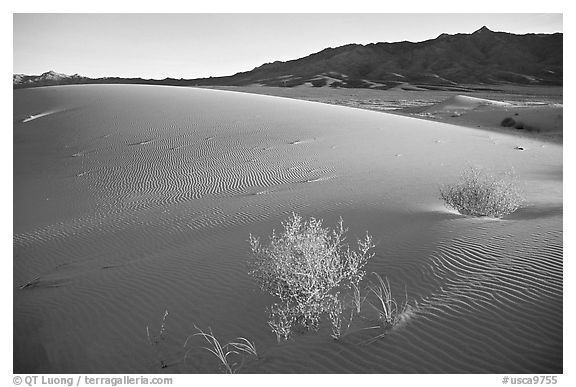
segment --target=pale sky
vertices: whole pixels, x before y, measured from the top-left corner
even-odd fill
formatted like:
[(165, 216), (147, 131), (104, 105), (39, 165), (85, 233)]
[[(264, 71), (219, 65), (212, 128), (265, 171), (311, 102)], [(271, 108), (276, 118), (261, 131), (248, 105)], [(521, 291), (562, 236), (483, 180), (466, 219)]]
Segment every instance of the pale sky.
[(192, 78), (227, 75), (250, 70), (265, 63), (277, 60), (284, 61), (303, 57), (326, 48), (352, 43), (364, 44), (382, 42), (411, 41), (415, 42), (435, 38), (442, 33), (470, 33), (485, 25), (492, 30), (516, 33), (550, 33), (563, 31), (562, 14), (323, 14), (278, 14), (13, 14), (13, 73), (38, 74), (51, 70), (68, 74), (76, 73), (92, 77), (112, 76), (154, 78)]

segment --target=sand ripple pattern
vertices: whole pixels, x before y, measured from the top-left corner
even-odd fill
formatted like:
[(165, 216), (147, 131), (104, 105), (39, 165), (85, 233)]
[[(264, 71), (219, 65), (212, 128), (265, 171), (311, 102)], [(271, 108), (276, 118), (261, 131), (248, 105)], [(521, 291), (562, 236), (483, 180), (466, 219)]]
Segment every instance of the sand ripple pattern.
[[(561, 363), (563, 271), (562, 256), (562, 231), (554, 228), (553, 224), (536, 227), (532, 230), (524, 229), (514, 222), (488, 222), (475, 228), (474, 232), (462, 237), (441, 241), (434, 252), (430, 254), (426, 268), (432, 283), (437, 283), (437, 288), (419, 299), (414, 332), (407, 334), (422, 351), (440, 351), (435, 359), (442, 359), (453, 368), (452, 372), (484, 372), (495, 373), (513, 370), (520, 373), (535, 369), (548, 373)], [(468, 342), (472, 347), (481, 348), (489, 354), (484, 362), (480, 361), (476, 353), (462, 350), (461, 342)], [(540, 356), (543, 352), (549, 354), (544, 361)], [(428, 331), (428, 335), (417, 335), (423, 331)], [(529, 349), (524, 345), (530, 341)]]
[[(223, 341), (240, 335), (254, 339), (263, 359), (245, 365), (242, 372), (267, 373), (562, 373), (563, 234), (561, 212), (532, 211), (530, 219), (519, 217), (497, 221), (467, 218), (423, 208), (434, 203), (439, 165), (456, 164), (453, 154), (485, 158), (485, 148), (475, 152), (435, 147), (429, 164), (413, 151), (419, 141), (429, 144), (450, 129), (455, 143), (458, 129), (439, 127), (428, 121), (420, 134), (409, 121), (357, 110), (267, 97), (195, 89), (116, 85), (97, 85), (18, 90), (15, 97), (14, 146), (15, 220), (13, 240), (14, 258), (14, 373), (161, 373), (145, 337), (146, 325), (158, 329), (163, 310), (168, 309), (167, 372), (203, 373), (220, 371), (207, 351), (194, 351), (189, 362), (182, 362), (182, 344), (194, 326), (211, 327)], [(355, 237), (368, 229), (380, 243), (368, 270), (389, 277), (395, 294), (408, 294), (412, 312), (405, 323), (372, 343), (372, 331), (354, 330), (340, 343), (329, 339), (329, 326), (322, 326), (317, 334), (298, 335), (295, 340), (279, 346), (266, 323), (266, 309), (274, 300), (257, 289), (246, 269), (248, 234), (267, 236), (292, 211), (317, 216), (333, 225), (341, 215)], [(512, 160), (523, 168), (533, 159)], [(24, 118), (57, 111), (28, 121)], [(556, 162), (556, 154), (550, 153), (549, 164)], [(558, 183), (550, 180), (550, 187), (558, 191)], [(386, 134), (398, 126), (396, 137)]]

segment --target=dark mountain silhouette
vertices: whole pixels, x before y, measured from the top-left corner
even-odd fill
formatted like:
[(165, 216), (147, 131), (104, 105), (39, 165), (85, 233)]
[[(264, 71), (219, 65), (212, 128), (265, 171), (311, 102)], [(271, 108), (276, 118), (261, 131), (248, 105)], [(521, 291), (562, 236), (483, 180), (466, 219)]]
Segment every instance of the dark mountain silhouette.
[[(563, 33), (518, 35), (504, 32), (494, 32), (484, 27), (471, 34), (441, 35), (434, 39), (416, 43), (406, 41), (393, 43), (351, 44), (335, 48), (328, 48), (303, 58), (282, 62), (267, 63), (250, 71), (238, 73), (232, 76), (204, 78), (191, 80), (177, 79), (152, 80), (115, 78), (83, 79), (83, 83), (143, 83), (192, 86), (225, 85), (229, 86), (255, 84), (291, 87), (309, 82), (314, 86), (351, 87), (384, 89), (404, 84), (418, 85), (431, 88), (438, 87), (454, 87), (467, 84), (484, 84), (489, 85), (504, 84), (563, 85)], [(61, 83), (81, 83), (79, 78), (65, 78), (52, 81), (42, 80), (43, 84), (47, 82)], [(32, 79), (17, 83), (15, 74), (14, 87), (37, 86)]]
[(300, 59), (266, 64), (249, 71), (225, 77), (197, 80), (197, 84), (243, 85), (253, 83), (278, 86), (291, 86), (308, 82), (321, 86), (332, 81), (332, 86), (347, 87), (377, 87), (373, 83), (387, 87), (403, 83), (437, 85), (480, 84), (500, 84), (504, 83), (562, 85), (563, 34), (533, 34), (519, 35), (502, 32), (495, 32), (483, 27), (472, 34), (441, 35), (435, 39), (414, 43), (410, 42), (382, 43), (363, 45), (353, 44), (327, 49)]

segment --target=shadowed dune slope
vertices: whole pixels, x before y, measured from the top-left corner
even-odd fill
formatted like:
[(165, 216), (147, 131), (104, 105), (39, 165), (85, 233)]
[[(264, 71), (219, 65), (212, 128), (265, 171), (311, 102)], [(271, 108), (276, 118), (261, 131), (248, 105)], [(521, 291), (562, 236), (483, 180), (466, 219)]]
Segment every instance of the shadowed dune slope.
[[(246, 363), (240, 372), (269, 373), (389, 373), (562, 373), (562, 146), (502, 134), (399, 116), (303, 101), (214, 90), (125, 85), (80, 85), (14, 90), (14, 372), (135, 373), (218, 373), (217, 361), (197, 343), (184, 362), (184, 340), (195, 331), (193, 325), (211, 329), (223, 341), (242, 336), (254, 341), (262, 359)], [(316, 334), (297, 335), (293, 341), (278, 345), (267, 325), (266, 307), (275, 300), (262, 293), (247, 274), (248, 233), (265, 237), (291, 212), (323, 218), (331, 226), (342, 216), (350, 231), (350, 242), (368, 230), (379, 244), (367, 270), (387, 277), (400, 300), (406, 292), (412, 309), (409, 320), (381, 339), (371, 342), (372, 331), (352, 329), (340, 343), (332, 340), (324, 324)], [(526, 206), (500, 221), (467, 218), (446, 210), (438, 197), (438, 184), (453, 181), (466, 164), (499, 170), (514, 168), (527, 198)], [(157, 332), (165, 309), (168, 334), (162, 350), (169, 367), (161, 369), (154, 351), (147, 343), (146, 326)]]

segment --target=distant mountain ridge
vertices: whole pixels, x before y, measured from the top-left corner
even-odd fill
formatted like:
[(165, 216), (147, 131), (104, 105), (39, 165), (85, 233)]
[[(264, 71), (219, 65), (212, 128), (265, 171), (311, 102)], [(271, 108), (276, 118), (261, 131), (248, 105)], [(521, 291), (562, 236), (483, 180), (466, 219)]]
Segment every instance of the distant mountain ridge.
[(441, 35), (435, 39), (415, 43), (409, 42), (379, 43), (363, 45), (353, 44), (327, 49), (300, 59), (266, 64), (247, 72), (238, 73), (230, 77), (203, 79), (200, 84), (225, 84), (240, 85), (256, 83), (272, 86), (291, 86), (308, 82), (320, 86), (327, 84), (340, 87), (375, 87), (373, 83), (380, 84), (384, 88), (405, 83), (437, 85), (478, 84), (499, 84), (503, 83), (561, 85), (563, 77), (562, 63), (563, 53), (563, 34), (533, 34), (519, 35), (502, 32), (493, 32), (485, 26), (471, 34)]
[(49, 71), (37, 76), (36, 75), (14, 74), (13, 77), (13, 86), (45, 86), (57, 84), (83, 83), (89, 81), (90, 78), (81, 76), (77, 74), (71, 75), (67, 75), (53, 71)]
[(14, 75), (14, 88), (54, 84), (83, 83), (143, 83), (190, 86), (239, 86), (255, 84), (290, 87), (307, 83), (315, 86), (348, 87), (385, 89), (401, 85), (455, 86), (469, 84), (495, 85), (500, 84), (563, 85), (563, 33), (517, 35), (517, 34), (491, 31), (485, 26), (471, 34), (442, 34), (436, 38), (416, 43), (404, 41), (392, 43), (350, 44), (335, 48), (328, 48), (303, 58), (282, 62), (268, 63), (246, 72), (240, 72), (231, 76), (194, 79), (187, 80), (183, 79), (146, 80), (138, 78), (106, 78), (92, 79), (76, 75), (70, 76), (49, 72), (36, 78), (19, 74)]
[(100, 78), (92, 78), (76, 74), (70, 75), (49, 71), (39, 75), (13, 74), (13, 89), (36, 87), (75, 84), (154, 84), (165, 85), (188, 86), (190, 82), (182, 79), (167, 78), (162, 80), (135, 78), (106, 77)]

